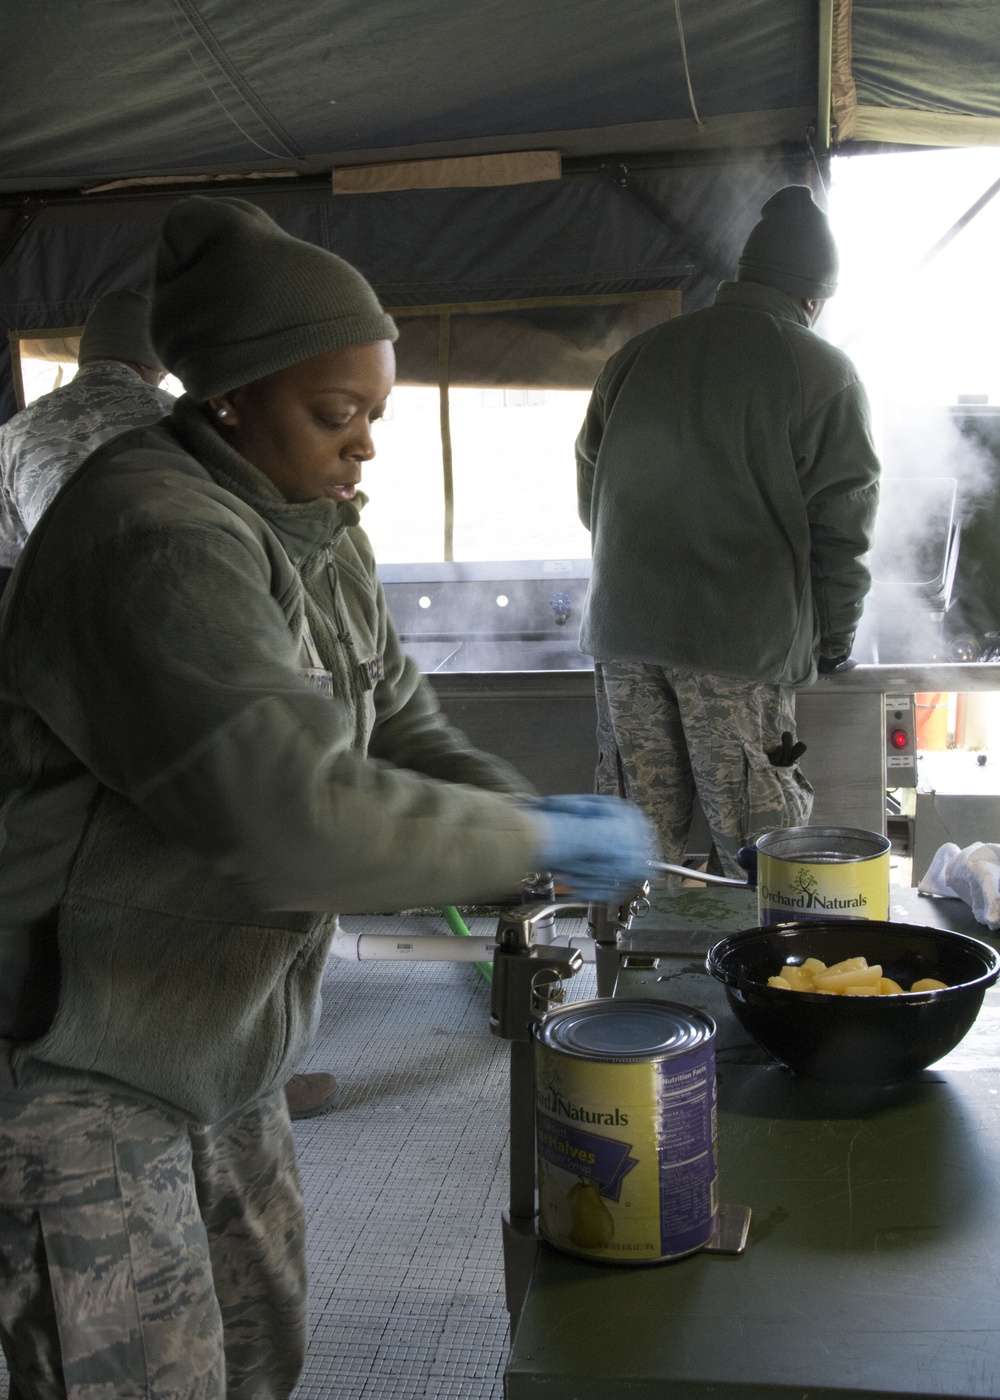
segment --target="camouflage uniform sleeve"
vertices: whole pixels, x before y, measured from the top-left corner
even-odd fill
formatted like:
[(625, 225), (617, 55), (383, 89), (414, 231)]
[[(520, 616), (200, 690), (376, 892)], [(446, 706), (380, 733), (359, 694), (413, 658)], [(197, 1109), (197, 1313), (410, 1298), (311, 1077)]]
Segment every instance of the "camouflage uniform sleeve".
[(22, 454), (15, 467), (11, 484), (11, 493), (14, 504), (26, 532), (34, 528), (65, 481), (82, 461), (84, 457), (64, 455), (52, 450), (53, 443), (38, 444), (37, 450), (29, 450)]
[(0, 480), (0, 568), (7, 569), (13, 568), (27, 538), (26, 533), (13, 503)]
[(4, 431), (10, 436), (2, 465), (2, 482), (26, 535), (34, 528), (63, 485), (95, 449), (113, 437), (129, 429), (151, 423), (170, 410), (175, 400), (169, 395), (146, 384), (133, 375), (134, 382), (101, 384), (74, 381), (40, 400), (10, 420)]
[(5, 513), (17, 522), (19, 535), (11, 537), (5, 529), (3, 538), (19, 549), (62, 483), (90, 450), (87, 440), (73, 442), (73, 432), (79, 417), (79, 408), (73, 399), (61, 403), (53, 393), (15, 416), (5, 427), (0, 463)]

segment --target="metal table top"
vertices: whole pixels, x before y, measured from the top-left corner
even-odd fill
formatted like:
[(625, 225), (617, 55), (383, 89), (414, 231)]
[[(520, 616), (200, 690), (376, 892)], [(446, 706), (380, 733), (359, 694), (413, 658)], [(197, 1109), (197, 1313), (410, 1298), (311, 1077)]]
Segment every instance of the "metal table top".
[[(720, 1199), (752, 1207), (748, 1252), (738, 1258), (701, 1254), (672, 1264), (632, 1269), (581, 1262), (542, 1245), (511, 1350), (505, 1383), (508, 1400), (544, 1395), (549, 1400), (608, 1400), (626, 1397), (784, 1400), (794, 1397), (983, 1397), (1000, 1395), (1000, 1002), (994, 989), (966, 1042), (910, 1084), (885, 1089), (850, 1090), (798, 1081), (750, 1042), (726, 1009), (723, 990), (703, 971), (704, 947), (721, 933), (757, 922), (753, 895), (738, 891), (684, 892), (660, 897), (624, 955), (618, 995), (657, 995), (706, 1007), (719, 1021)], [(958, 901), (924, 901), (913, 891), (894, 891), (894, 919), (959, 929), (993, 941)]]
[[(888, 665), (862, 664), (843, 672), (818, 677), (816, 681), (800, 688), (799, 693), (842, 694), (846, 692), (878, 694), (911, 694), (925, 692), (1000, 692), (1000, 663), (932, 663)], [(529, 669), (496, 665), (487, 670), (465, 669), (452, 673), (441, 672), (433, 684), (448, 688), (465, 687), (471, 692), (501, 690), (507, 687), (528, 688), (537, 693), (561, 692), (590, 695), (593, 691), (592, 658), (581, 655), (579, 669), (567, 670), (565, 658), (549, 669), (539, 655)]]

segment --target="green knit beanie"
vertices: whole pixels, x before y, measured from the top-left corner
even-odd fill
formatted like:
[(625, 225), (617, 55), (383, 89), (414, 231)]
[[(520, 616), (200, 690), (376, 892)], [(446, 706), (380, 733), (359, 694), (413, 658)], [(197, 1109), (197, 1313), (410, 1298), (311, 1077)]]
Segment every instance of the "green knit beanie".
[(838, 255), (826, 214), (814, 203), (810, 189), (803, 185), (789, 185), (780, 190), (763, 205), (760, 219), (749, 235), (738, 263), (737, 280), (765, 283), (798, 298), (829, 298), (837, 289)]
[(153, 343), (170, 372), (178, 376), (193, 399), (202, 402), (333, 348), (397, 338), (397, 330), (364, 277), (346, 261), (312, 244), (288, 235), (256, 205), (239, 199), (192, 196), (174, 204), (165, 218), (156, 249), (151, 323)]
[(150, 305), (148, 298), (135, 291), (124, 290), (107, 294), (95, 303), (86, 320), (80, 342), (78, 361), (81, 365), (97, 360), (119, 360), (159, 370), (163, 368), (152, 344), (149, 327)]

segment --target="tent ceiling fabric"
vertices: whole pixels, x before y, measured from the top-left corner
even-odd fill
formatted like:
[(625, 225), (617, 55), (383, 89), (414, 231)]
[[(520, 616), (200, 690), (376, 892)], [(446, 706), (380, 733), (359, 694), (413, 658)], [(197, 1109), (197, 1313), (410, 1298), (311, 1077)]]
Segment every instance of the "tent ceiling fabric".
[(1000, 7), (991, 0), (881, 0), (834, 0), (835, 48), (834, 106), (840, 140), (948, 146), (1000, 143), (1000, 91), (995, 78), (1000, 50)]
[[(0, 143), (5, 188), (51, 188), (109, 177), (199, 170), (291, 168), (305, 172), (379, 153), (460, 142), (503, 142), (545, 131), (579, 131), (691, 119), (674, 8), (667, 0), (484, 0), (468, 6), (449, 0), (331, 0), (290, 7), (259, 0), (90, 0), (86, 5), (42, 0), (7, 8), (4, 41), (8, 59)], [(731, 0), (687, 0), (682, 9), (692, 83), (705, 121), (731, 113), (809, 108), (815, 93), (815, 15), (803, 0), (739, 0), (738, 12)]]
[[(703, 128), (692, 117), (674, 7), (669, 0), (486, 0), (472, 5), (443, 0), (322, 0), (288, 7), (267, 0), (38, 0), (7, 7), (4, 26), (5, 76), (0, 132), (0, 190), (59, 189), (115, 178), (202, 172), (292, 170), (302, 173), (328, 170), (332, 165), (437, 153), (553, 146), (571, 155), (805, 141), (805, 128), (816, 118), (818, 5), (805, 0), (681, 0), (690, 80)], [(837, 49), (843, 63), (839, 95), (842, 138), (954, 143), (963, 125), (984, 140), (1000, 121), (1000, 93), (993, 78), (1000, 60), (1000, 7), (991, 0), (834, 0)]]
[[(245, 177), (238, 193), (256, 199), (291, 232), (342, 254), (366, 273), (388, 305), (414, 305), (677, 288), (687, 311), (706, 304), (719, 280), (732, 274), (740, 246), (767, 196), (786, 182), (815, 182), (817, 168), (809, 145), (821, 84), (820, 34), (833, 30), (830, 84), (834, 139), (843, 143), (1000, 144), (1000, 2), (986, 0), (677, 0), (391, 0), (318, 0), (296, 5), (250, 0), (35, 0), (5, 7), (4, 100), (0, 107), (0, 423), (14, 408), (6, 332), (78, 324), (104, 291), (147, 285), (153, 244), (168, 201), (192, 187), (169, 188), (170, 177)], [(553, 151), (562, 159), (562, 178), (500, 187), (332, 195), (328, 174), (336, 166), (526, 150)], [(81, 194), (93, 184), (152, 177), (168, 188)], [(193, 188), (228, 193), (223, 183)]]

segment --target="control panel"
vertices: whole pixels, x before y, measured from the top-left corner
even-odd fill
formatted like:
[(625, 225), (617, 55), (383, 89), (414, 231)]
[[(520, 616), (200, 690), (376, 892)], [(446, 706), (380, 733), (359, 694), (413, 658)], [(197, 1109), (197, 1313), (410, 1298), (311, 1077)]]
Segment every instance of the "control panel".
[(916, 711), (914, 695), (887, 695), (885, 699), (886, 748), (886, 788), (904, 788), (916, 788)]

